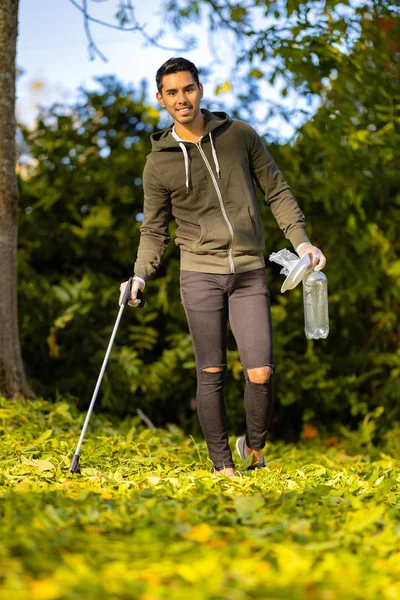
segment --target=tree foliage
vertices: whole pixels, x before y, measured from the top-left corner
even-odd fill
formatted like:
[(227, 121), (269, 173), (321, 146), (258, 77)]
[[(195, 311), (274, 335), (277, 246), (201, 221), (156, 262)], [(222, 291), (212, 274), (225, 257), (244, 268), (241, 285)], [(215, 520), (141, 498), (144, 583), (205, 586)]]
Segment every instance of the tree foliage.
[[(271, 139), (270, 118), (276, 116), (286, 118), (294, 127), (303, 122), (313, 111), (315, 106), (324, 95), (330, 79), (340, 73), (353, 59), (355, 49), (360, 50), (361, 40), (367, 53), (374, 46), (382, 31), (390, 37), (391, 52), (398, 52), (399, 10), (394, 3), (387, 0), (369, 0), (357, 2), (330, 0), (325, 1), (305, 0), (279, 0), (275, 3), (268, 0), (249, 0), (242, 2), (232, 2), (228, 0), (162, 0), (161, 4), (166, 24), (174, 28), (180, 35), (191, 22), (207, 23), (211, 38), (211, 46), (216, 64), (223, 62), (224, 52), (228, 52), (233, 60), (234, 66), (230, 81), (231, 89), (241, 103), (241, 116), (254, 122), (258, 121), (259, 128)], [(354, 69), (363, 68), (359, 62)]]
[[(273, 265), (267, 268), (272, 295), (277, 392), (278, 399), (272, 430), (283, 435), (299, 434), (305, 421), (330, 430), (343, 420), (355, 425), (370, 411), (384, 412), (381, 422), (390, 422), (399, 416), (399, 384), (400, 366), (398, 316), (399, 308), (399, 243), (396, 235), (399, 204), (396, 157), (399, 140), (398, 46), (395, 22), (381, 2), (379, 10), (355, 11), (361, 28), (346, 51), (335, 53), (336, 67), (330, 71), (328, 80), (319, 73), (320, 108), (289, 144), (270, 146), (270, 151), (282, 169), (307, 217), (310, 238), (327, 254), (331, 333), (326, 341), (307, 341), (303, 333), (302, 288), (280, 295), (281, 276)], [(36, 392), (50, 397), (58, 391), (78, 398), (81, 406), (88, 404), (117, 312), (118, 284), (129, 276), (136, 253), (142, 207), (141, 175), (149, 145), (149, 135), (159, 123), (159, 114), (147, 101), (144, 89), (140, 94), (111, 78), (102, 78), (97, 91), (82, 91), (81, 102), (71, 107), (56, 106), (41, 116), (33, 130), (23, 129), (28, 163), (20, 166), (22, 207), (19, 258), (20, 277), (21, 329), (29, 375)], [(179, 255), (172, 243), (156, 279), (146, 286), (147, 308), (125, 313), (102, 387), (101, 406), (125, 413), (140, 407), (158, 424), (173, 420), (186, 427), (198, 427), (194, 412), (195, 378), (193, 354), (178, 290)], [(243, 426), (243, 381), (238, 352), (230, 334), (226, 394), (232, 428), (239, 432)], [(288, 245), (267, 208), (262, 209), (267, 242), (266, 254)], [(248, 110), (238, 100), (235, 116), (248, 117)], [(338, 11), (340, 7), (327, 4), (327, 10)], [(256, 75), (246, 80), (253, 86)]]
[[(138, 93), (126, 88), (112, 77), (99, 80), (100, 91), (83, 91), (78, 105), (71, 107), (54, 106), (40, 117), (34, 129), (23, 128), (26, 161), (21, 166), (21, 197), (22, 209), (19, 256), (22, 339), (26, 350), (29, 375), (37, 393), (53, 396), (56, 390), (73, 395), (86, 404), (95, 382), (118, 309), (119, 284), (131, 274), (139, 239), (139, 230), (143, 206), (141, 178), (146, 155), (150, 149), (150, 136), (160, 115), (145, 99), (145, 92)], [(122, 412), (156, 400), (161, 415), (163, 411), (163, 399), (174, 395), (179, 364), (184, 365), (190, 349), (187, 333), (183, 333), (183, 317), (167, 318), (179, 311), (180, 299), (171, 275), (178, 270), (177, 254), (171, 245), (168, 272), (161, 271), (159, 280), (148, 285), (149, 306), (143, 311), (127, 309), (102, 387), (102, 405)], [(171, 407), (171, 419), (176, 415), (176, 407)], [(181, 398), (185, 388), (184, 384), (179, 391)]]
[[(396, 151), (400, 143), (400, 96), (398, 86), (398, 61), (397, 46), (393, 42), (393, 23), (389, 21), (372, 21), (367, 19), (359, 40), (337, 77), (325, 91), (321, 108), (301, 130), (294, 144), (278, 149), (277, 160), (290, 175), (294, 191), (307, 216), (311, 239), (326, 252), (328, 260), (326, 272), (329, 278), (331, 334), (323, 343), (310, 342), (290, 348), (297, 373), (293, 374), (303, 392), (306, 419), (312, 419), (325, 412), (325, 421), (338, 415), (342, 419), (359, 418), (369, 409), (384, 405), (388, 421), (399, 417), (400, 376), (399, 326), (398, 322), (400, 273), (398, 227), (400, 200)], [(287, 394), (283, 394), (287, 402), (299, 400), (289, 388)], [(300, 290), (296, 290), (298, 312), (302, 312)], [(282, 359), (290, 347), (282, 346)], [(373, 37), (374, 45), (365, 43)]]

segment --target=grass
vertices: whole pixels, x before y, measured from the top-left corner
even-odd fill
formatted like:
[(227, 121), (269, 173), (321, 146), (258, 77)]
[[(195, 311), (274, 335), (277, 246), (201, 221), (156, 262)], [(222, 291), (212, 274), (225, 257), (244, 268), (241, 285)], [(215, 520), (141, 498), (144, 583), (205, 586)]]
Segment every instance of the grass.
[(380, 450), (356, 434), (348, 434), (331, 447), (317, 440), (291, 445), (270, 442), (265, 451), (270, 468), (251, 472), (244, 471), (236, 478), (212, 478), (204, 442), (187, 437), (177, 427), (153, 430), (144, 427), (136, 416), (117, 424), (94, 414), (81, 453), (82, 475), (67, 473), (84, 417), (66, 403), (15, 403), (0, 400), (1, 469), (0, 474), (0, 600), (75, 600), (82, 599), (195, 600), (306, 599), (311, 600), (400, 599), (400, 470), (398, 429), (388, 433)]

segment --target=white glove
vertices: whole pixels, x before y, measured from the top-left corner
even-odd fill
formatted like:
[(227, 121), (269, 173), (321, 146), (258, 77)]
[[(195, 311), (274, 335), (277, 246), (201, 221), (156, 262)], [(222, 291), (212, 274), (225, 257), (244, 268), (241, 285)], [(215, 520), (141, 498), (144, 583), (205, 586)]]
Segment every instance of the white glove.
[[(129, 301), (128, 300), (128, 305), (132, 307), (136, 307), (140, 304), (140, 300), (137, 297), (137, 293), (139, 289), (143, 291), (145, 287), (145, 282), (142, 278), (134, 276), (132, 283), (131, 292), (131, 297)], [(125, 290), (126, 286), (128, 283), (127, 281), (120, 284), (120, 293), (119, 304), (121, 307), (123, 297)]]
[(311, 244), (311, 243), (305, 242), (296, 247), (296, 252), (300, 258), (308, 253), (312, 255), (312, 264), (313, 270), (318, 271), (322, 270), (326, 263), (326, 259), (321, 250)]

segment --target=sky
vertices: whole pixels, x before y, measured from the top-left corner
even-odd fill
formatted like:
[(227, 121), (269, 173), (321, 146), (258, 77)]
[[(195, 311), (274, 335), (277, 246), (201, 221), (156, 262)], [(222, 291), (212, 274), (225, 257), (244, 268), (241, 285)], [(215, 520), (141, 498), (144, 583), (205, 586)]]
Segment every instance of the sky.
[[(155, 70), (175, 52), (144, 46), (143, 39), (139, 34), (116, 31), (95, 24), (91, 25), (92, 34), (99, 48), (106, 56), (108, 61), (104, 62), (99, 58), (93, 61), (89, 59), (87, 38), (85, 34), (82, 14), (67, 0), (20, 0), (19, 27), (19, 34), (17, 46), (17, 67), (24, 72), (19, 79), (17, 88), (18, 118), (29, 122), (35, 115), (35, 104), (48, 105), (55, 101), (72, 101), (78, 86), (94, 87), (93, 77), (114, 73), (122, 82), (138, 84), (143, 77), (151, 83), (149, 91), (155, 93), (153, 81)], [(113, 13), (116, 6), (115, 0), (110, 0), (101, 4), (89, 1), (91, 15), (115, 24)], [(138, 1), (139, 8), (136, 12), (140, 22), (147, 22), (149, 31), (154, 32), (159, 26), (159, 18), (148, 7), (154, 3)]]
[[(156, 91), (154, 78), (157, 68), (171, 56), (183, 55), (200, 67), (212, 66), (215, 72), (214, 79), (205, 85), (205, 97), (213, 99), (216, 85), (225, 83), (233, 66), (232, 40), (225, 36), (218, 41), (217, 55), (221, 57), (220, 61), (210, 49), (206, 25), (193, 26), (185, 31), (185, 35), (192, 34), (198, 38), (198, 45), (196, 49), (179, 53), (175, 50), (165, 50), (147, 45), (140, 34), (117, 31), (95, 24), (91, 25), (92, 34), (101, 52), (106, 55), (108, 61), (104, 62), (99, 58), (93, 61), (89, 60), (88, 45), (82, 15), (68, 0), (20, 0), (19, 31), (17, 46), (17, 67), (22, 73), (17, 82), (17, 119), (26, 123), (33, 123), (39, 105), (47, 106), (55, 102), (73, 102), (79, 86), (95, 87), (94, 76), (114, 74), (124, 83), (138, 85), (143, 78), (148, 81), (150, 98), (155, 100)], [(134, 4), (139, 22), (146, 25), (147, 32), (153, 34), (162, 27), (162, 18), (159, 12), (159, 0), (137, 0)], [(116, 0), (97, 1), (89, 0), (90, 15), (115, 24), (114, 14), (117, 4)], [(281, 137), (291, 137), (294, 129), (283, 121), (271, 123), (271, 128), (278, 128)], [(182, 44), (182, 35), (170, 33), (162, 40), (163, 44), (174, 47)], [(284, 100), (280, 97), (278, 89), (269, 87), (268, 93), (272, 99), (290, 102), (290, 98)], [(227, 93), (223, 98), (228, 111), (234, 100), (233, 93)], [(83, 0), (76, 0), (80, 5)]]

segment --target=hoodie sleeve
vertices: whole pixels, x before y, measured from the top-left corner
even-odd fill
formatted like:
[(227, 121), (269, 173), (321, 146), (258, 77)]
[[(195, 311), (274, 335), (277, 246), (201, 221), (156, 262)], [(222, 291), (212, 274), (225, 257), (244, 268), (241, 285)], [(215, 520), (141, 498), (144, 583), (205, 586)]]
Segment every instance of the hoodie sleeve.
[(143, 220), (140, 230), (140, 241), (136, 261), (134, 267), (134, 274), (146, 281), (154, 277), (159, 267), (170, 239), (168, 228), (169, 222), (171, 218), (171, 204), (169, 191), (162, 185), (157, 172), (150, 155), (147, 160), (143, 174), (144, 203), (143, 216)]
[(278, 167), (267, 150), (262, 140), (255, 130), (250, 127), (251, 137), (249, 141), (249, 153), (252, 176), (260, 189), (264, 195), (264, 203), (271, 207), (272, 212), (278, 224), (285, 236), (292, 244), (296, 248), (299, 244), (310, 241), (306, 233), (306, 224), (304, 215), (301, 210), (288, 185)]

